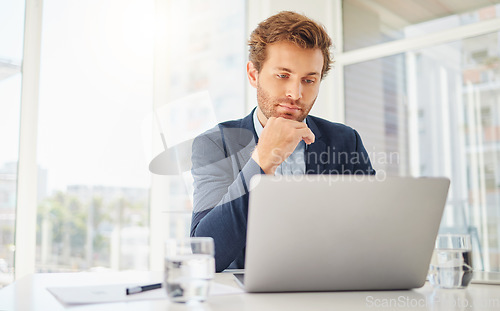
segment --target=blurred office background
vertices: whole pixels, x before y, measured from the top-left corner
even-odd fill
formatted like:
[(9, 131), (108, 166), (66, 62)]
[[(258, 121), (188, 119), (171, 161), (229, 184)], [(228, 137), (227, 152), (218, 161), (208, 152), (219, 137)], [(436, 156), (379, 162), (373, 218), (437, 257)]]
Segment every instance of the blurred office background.
[(183, 141), (183, 132), (157, 126), (153, 111), (203, 91), (210, 97), (209, 113), (202, 109), (182, 109), (171, 117), (190, 128), (245, 116), (256, 104), (254, 91), (247, 83), (245, 69), (247, 58), (246, 40), (259, 21), (281, 10), (292, 10), (303, 13), (324, 24), (335, 42), (335, 67), (323, 83), (313, 114), (349, 125), (359, 130), (377, 172), (388, 175), (445, 176), (451, 178), (451, 187), (440, 231), (472, 233), (475, 253), (475, 269), (500, 272), (500, 0), (310, 0), (98, 0), (82, 1), (70, 0), (18, 1), (0, 0), (0, 287), (30, 272), (134, 270), (161, 270), (164, 238), (188, 236), (192, 205), (189, 172), (167, 175), (152, 175), (148, 169), (149, 162), (163, 150), (160, 132)]

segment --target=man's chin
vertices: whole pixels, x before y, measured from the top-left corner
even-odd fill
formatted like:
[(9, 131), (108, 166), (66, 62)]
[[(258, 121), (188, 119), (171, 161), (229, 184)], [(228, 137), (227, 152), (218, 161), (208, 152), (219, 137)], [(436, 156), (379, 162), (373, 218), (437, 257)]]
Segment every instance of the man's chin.
[(287, 114), (284, 114), (280, 115), (280, 117), (291, 120), (296, 120), (296, 117), (292, 115)]
[(275, 116), (276, 118), (281, 117), (287, 119), (296, 121), (301, 122), (304, 120), (305, 116), (299, 115), (300, 116), (296, 116), (291, 114), (276, 114)]

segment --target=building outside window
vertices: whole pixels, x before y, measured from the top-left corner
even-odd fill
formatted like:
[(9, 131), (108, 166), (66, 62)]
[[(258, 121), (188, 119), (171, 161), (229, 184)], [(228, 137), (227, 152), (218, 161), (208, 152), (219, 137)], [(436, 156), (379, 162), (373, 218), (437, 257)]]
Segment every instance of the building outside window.
[[(398, 155), (394, 157), (375, 158), (374, 168), (391, 175), (444, 176), (452, 179), (447, 204), (441, 225), (440, 232), (455, 232), (470, 233), (473, 240), (475, 269), (500, 272), (500, 134), (499, 129), (500, 123), (500, 32), (494, 31), (479, 35), (414, 49), (392, 55), (345, 65), (345, 101), (346, 123), (359, 130), (366, 144), (367, 150), (374, 155)], [(345, 0), (344, 5), (344, 50), (351, 50), (385, 42), (428, 35), (437, 30), (452, 30), (461, 26), (483, 22), (500, 17), (500, 6), (481, 1), (473, 2), (451, 1), (446, 11), (428, 3), (409, 1), (403, 5), (397, 1), (367, 1)]]

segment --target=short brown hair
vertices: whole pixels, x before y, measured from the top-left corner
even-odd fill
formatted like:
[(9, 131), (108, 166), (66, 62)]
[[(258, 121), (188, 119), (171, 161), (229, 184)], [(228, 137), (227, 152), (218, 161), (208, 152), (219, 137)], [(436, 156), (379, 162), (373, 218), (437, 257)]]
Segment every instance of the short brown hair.
[(323, 26), (303, 15), (289, 11), (283, 11), (268, 18), (259, 24), (255, 30), (251, 33), (249, 41), (249, 59), (254, 65), (259, 73), (267, 56), (266, 51), (267, 45), (278, 42), (286, 41), (291, 42), (302, 48), (307, 49), (320, 48), (324, 59), (321, 77), (326, 76), (331, 67), (332, 61), (330, 55), (330, 49), (332, 42)]

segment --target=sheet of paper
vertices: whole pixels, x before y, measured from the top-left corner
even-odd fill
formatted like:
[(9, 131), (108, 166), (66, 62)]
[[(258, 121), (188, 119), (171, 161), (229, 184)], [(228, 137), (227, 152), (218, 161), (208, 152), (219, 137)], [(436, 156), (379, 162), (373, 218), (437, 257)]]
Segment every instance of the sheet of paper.
[[(71, 287), (50, 287), (46, 289), (53, 294), (59, 301), (66, 305), (87, 304), (111, 302), (122, 302), (138, 300), (167, 299), (167, 296), (164, 288), (157, 289), (131, 295), (126, 295), (126, 288), (138, 286), (140, 284), (117, 284), (115, 285), (85, 286)], [(245, 292), (242, 289), (213, 282), (211, 289), (210, 296), (233, 294), (237, 294)]]

